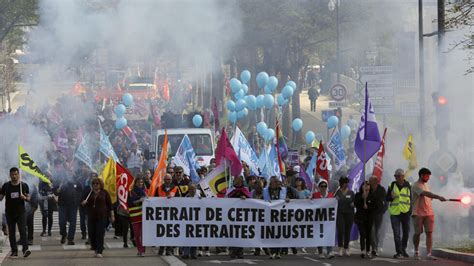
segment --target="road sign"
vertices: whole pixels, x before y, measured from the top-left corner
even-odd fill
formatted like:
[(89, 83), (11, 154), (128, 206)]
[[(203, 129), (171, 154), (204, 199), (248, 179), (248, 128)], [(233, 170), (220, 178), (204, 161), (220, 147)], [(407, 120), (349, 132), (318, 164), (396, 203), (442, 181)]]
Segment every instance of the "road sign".
[(331, 116), (335, 116), (337, 110), (333, 109), (329, 110), (322, 110), (322, 120), (323, 122), (327, 122), (328, 118)]
[(418, 102), (401, 102), (400, 105), (400, 110), (401, 116), (408, 117), (413, 117), (420, 116), (421, 111), (420, 106)]
[(340, 101), (344, 99), (345, 98), (347, 94), (347, 90), (344, 85), (340, 84), (335, 84), (330, 90), (330, 94), (332, 99), (336, 101)]
[(361, 74), (360, 80), (364, 85), (367, 81), (367, 85), (372, 104), (375, 112), (379, 114), (390, 113), (394, 113), (394, 96), (393, 83), (392, 66), (367, 66), (363, 67), (360, 67), (359, 70)]
[(348, 105), (347, 104), (345, 101), (333, 101), (329, 102), (329, 107), (332, 108), (344, 107)]

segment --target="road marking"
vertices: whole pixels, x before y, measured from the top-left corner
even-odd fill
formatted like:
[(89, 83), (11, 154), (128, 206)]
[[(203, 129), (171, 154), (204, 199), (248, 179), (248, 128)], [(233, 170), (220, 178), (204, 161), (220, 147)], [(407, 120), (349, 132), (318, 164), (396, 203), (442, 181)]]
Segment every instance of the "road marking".
[(31, 245), (28, 247), (30, 251), (40, 251), (42, 250), (40, 245)]
[(388, 258), (382, 258), (379, 257), (371, 259), (374, 261), (383, 261), (392, 263), (396, 263), (396, 264), (401, 262), (401, 260), (399, 260)]
[(63, 245), (63, 249), (66, 250), (85, 250), (89, 248), (84, 244), (76, 244), (74, 245)]
[(319, 261), (321, 260), (314, 259), (310, 257), (304, 257), (305, 259), (315, 262), (319, 262), (326, 266), (332, 266), (332, 264), (323, 262)]
[(233, 260), (213, 260), (205, 261), (205, 262), (217, 264), (227, 263), (244, 264), (252, 264), (250, 265), (259, 264), (257, 263), (264, 260), (243, 259), (235, 259)]
[(168, 265), (173, 266), (185, 266), (188, 264), (186, 264), (174, 256), (160, 256)]

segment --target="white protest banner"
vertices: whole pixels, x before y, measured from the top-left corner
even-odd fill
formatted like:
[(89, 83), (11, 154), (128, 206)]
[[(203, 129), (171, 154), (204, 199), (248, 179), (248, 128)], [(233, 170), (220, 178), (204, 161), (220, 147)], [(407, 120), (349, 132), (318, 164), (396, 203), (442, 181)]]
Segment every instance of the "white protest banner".
[(173, 198), (156, 197), (146, 199), (143, 204), (143, 245), (148, 246), (218, 246), (249, 247), (302, 247), (335, 246), (335, 235), (337, 204), (336, 199), (299, 200), (293, 200), (288, 203), (282, 200), (268, 202), (263, 200), (249, 199), (244, 200), (225, 198), (221, 199), (213, 198)]
[(237, 126), (235, 132), (231, 140), (232, 145), (236, 153), (239, 157), (239, 159), (247, 163), (249, 166), (251, 173), (255, 175), (259, 175), (258, 166), (258, 158), (255, 152), (247, 140), (242, 132)]

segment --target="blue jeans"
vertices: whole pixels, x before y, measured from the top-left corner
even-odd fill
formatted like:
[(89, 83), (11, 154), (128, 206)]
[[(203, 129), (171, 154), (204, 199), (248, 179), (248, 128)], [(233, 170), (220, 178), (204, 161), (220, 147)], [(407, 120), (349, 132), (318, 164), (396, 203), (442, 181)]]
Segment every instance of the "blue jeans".
[[(410, 213), (402, 213), (399, 215), (392, 215), (390, 216), (392, 228), (394, 236), (394, 239), (396, 251), (397, 254), (401, 254), (406, 251), (407, 246), (409, 237), (410, 227)], [(401, 228), (402, 232), (400, 231)], [(401, 234), (402, 233), (402, 236), (400, 236)]]
[[(77, 213), (77, 206), (59, 206), (59, 222), (60, 232), (61, 236), (67, 236), (68, 241), (69, 240), (73, 240), (74, 238), (75, 233), (76, 229)], [(69, 229), (66, 234), (66, 224), (69, 223)]]

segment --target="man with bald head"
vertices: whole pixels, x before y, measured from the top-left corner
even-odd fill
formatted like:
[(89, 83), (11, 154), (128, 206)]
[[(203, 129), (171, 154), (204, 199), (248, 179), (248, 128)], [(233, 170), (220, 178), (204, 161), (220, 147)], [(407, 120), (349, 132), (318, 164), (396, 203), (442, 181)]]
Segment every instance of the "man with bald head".
[[(388, 188), (386, 199), (389, 204), (389, 209), (396, 251), (394, 258), (400, 258), (404, 257), (408, 259), (409, 255), (406, 251), (409, 235), (410, 227), (409, 225), (411, 212), (411, 186), (409, 182), (405, 180), (405, 175), (403, 169), (397, 169), (394, 174), (395, 180)], [(402, 237), (400, 237), (400, 225), (402, 229)]]

